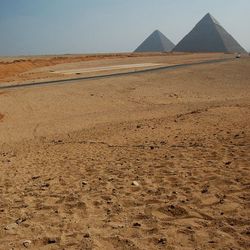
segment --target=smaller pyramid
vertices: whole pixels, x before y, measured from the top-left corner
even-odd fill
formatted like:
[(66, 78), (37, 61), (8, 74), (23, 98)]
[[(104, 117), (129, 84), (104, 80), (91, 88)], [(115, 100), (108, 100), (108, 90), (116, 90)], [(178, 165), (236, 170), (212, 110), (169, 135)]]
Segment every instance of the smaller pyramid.
[(172, 51), (172, 50), (175, 46), (169, 39), (158, 30), (156, 30), (133, 52), (167, 52)]
[(173, 51), (182, 52), (223, 52), (225, 53), (230, 52), (247, 53), (242, 46), (229, 34), (213, 16), (208, 13), (208, 14), (203, 17), (197, 25), (193, 28), (191, 32), (186, 35), (176, 46)]

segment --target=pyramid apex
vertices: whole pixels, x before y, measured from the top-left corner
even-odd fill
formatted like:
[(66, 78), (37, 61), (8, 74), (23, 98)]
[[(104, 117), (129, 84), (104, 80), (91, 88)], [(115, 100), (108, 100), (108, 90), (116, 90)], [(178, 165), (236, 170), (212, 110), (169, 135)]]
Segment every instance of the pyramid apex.
[(208, 12), (203, 18), (209, 18), (214, 19), (212, 15)]
[(150, 35), (155, 36), (160, 36), (158, 37), (164, 36), (162, 32), (159, 30), (157, 29)]
[(153, 33), (161, 33), (157, 28)]
[(221, 25), (220, 24), (209, 12), (203, 17), (202, 21), (203, 20), (208, 20), (208, 19), (214, 23), (215, 24)]

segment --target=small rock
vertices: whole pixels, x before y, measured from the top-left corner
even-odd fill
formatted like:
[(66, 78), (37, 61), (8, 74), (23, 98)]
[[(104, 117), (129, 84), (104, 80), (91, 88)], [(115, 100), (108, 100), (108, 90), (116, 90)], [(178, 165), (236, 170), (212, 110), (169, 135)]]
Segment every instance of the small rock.
[(33, 175), (32, 180), (35, 180), (41, 177), (42, 176), (34, 176)]
[(87, 185), (88, 183), (86, 181), (82, 181), (81, 183), (82, 187)]
[(167, 242), (166, 238), (161, 238), (158, 240), (158, 244), (160, 244), (165, 245)]
[(204, 193), (202, 194), (208, 193), (209, 187), (209, 185), (205, 185), (205, 187), (204, 185), (201, 191), (201, 193)]
[(8, 225), (3, 229), (7, 230), (11, 230), (17, 228), (18, 224), (14, 223), (12, 223)]
[(23, 243), (22, 243), (25, 248), (28, 248), (31, 244), (32, 243), (31, 240), (24, 240)]
[(90, 234), (88, 233), (87, 232), (84, 236), (84, 238), (90, 238)]
[(217, 243), (216, 242), (216, 241), (211, 240), (209, 241), (208, 242), (208, 243), (213, 244)]
[(45, 188), (50, 186), (50, 184), (49, 183), (45, 183), (41, 185), (41, 188)]
[(141, 227), (141, 224), (137, 222), (135, 222), (134, 224), (133, 222), (133, 227)]
[(48, 244), (53, 244), (57, 243), (57, 239), (55, 238), (48, 238), (47, 241)]
[(115, 229), (124, 228), (124, 225), (118, 222), (116, 223), (117, 222), (112, 222), (108, 224), (110, 225), (109, 226), (113, 228), (111, 229)]
[(137, 181), (133, 181), (132, 184), (134, 186), (135, 186), (139, 187), (140, 185)]
[(21, 223), (26, 221), (28, 219), (24, 217), (23, 218), (19, 218), (15, 221), (16, 223), (16, 224), (20, 225)]

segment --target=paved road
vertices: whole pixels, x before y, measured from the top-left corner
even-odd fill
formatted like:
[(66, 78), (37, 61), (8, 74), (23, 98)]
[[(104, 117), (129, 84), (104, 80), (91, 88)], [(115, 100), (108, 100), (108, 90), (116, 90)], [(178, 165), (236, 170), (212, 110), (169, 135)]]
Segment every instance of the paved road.
[(218, 59), (208, 60), (200, 62), (190, 63), (181, 64), (169, 66), (165, 66), (149, 69), (147, 69), (135, 71), (120, 73), (116, 73), (100, 75), (96, 76), (83, 77), (67, 79), (59, 80), (46, 81), (42, 82), (26, 83), (7, 85), (0, 86), (0, 90), (16, 89), (23, 88), (29, 88), (37, 86), (50, 85), (57, 85), (74, 83), (79, 81), (90, 80), (94, 80), (121, 76), (134, 75), (148, 73), (158, 71), (172, 70), (182, 68), (194, 66), (199, 65), (211, 64), (218, 63), (235, 60), (234, 58), (229, 58), (225, 59)]

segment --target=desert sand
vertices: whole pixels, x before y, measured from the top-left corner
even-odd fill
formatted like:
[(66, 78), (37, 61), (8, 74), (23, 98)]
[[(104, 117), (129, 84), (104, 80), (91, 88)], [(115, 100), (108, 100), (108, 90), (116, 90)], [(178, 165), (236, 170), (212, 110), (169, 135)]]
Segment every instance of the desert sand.
[[(213, 64), (196, 66), (168, 71), (163, 71), (97, 80), (81, 81), (68, 84), (24, 88), (0, 91), (0, 249), (135, 249), (202, 250), (206, 249), (235, 250), (250, 248), (250, 212), (249, 208), (250, 196), (250, 177), (249, 173), (250, 149), (250, 59), (246, 58)], [(2, 72), (2, 83), (45, 79), (50, 76), (48, 71), (79, 68), (83, 64), (91, 68), (95, 67), (136, 63), (156, 63), (171, 64), (215, 58), (229, 57), (231, 55), (164, 55), (93, 60), (89, 62), (65, 62), (61, 64), (44, 65), (13, 72), (11, 68), (7, 76)]]

